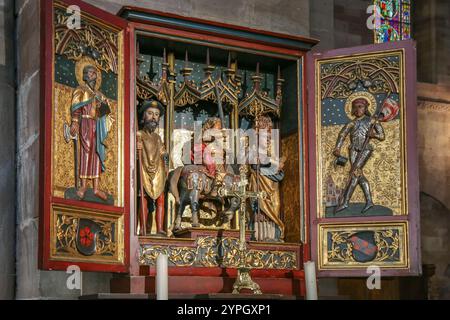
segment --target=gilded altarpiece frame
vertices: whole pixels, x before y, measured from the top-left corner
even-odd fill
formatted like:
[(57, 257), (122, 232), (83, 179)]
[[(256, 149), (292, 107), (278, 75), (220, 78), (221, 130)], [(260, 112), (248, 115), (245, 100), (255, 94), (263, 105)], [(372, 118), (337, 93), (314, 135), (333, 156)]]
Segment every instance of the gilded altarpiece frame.
[(416, 142), (415, 46), (413, 41), (402, 41), (396, 43), (341, 49), (321, 53), (316, 52), (309, 55), (309, 111), (310, 137), (313, 141), (310, 160), (311, 211), (312, 255), (321, 276), (362, 276), (368, 266), (381, 266), (383, 275), (410, 275), (420, 273), (420, 255), (418, 245), (418, 180)]
[(41, 186), (40, 267), (44, 269), (65, 269), (68, 265), (76, 264), (84, 271), (104, 271), (127, 272), (129, 262), (127, 229), (129, 222), (128, 196), (129, 192), (129, 174), (125, 169), (129, 162), (127, 132), (128, 87), (126, 83), (128, 70), (126, 60), (129, 51), (125, 46), (128, 36), (125, 21), (119, 18), (80, 1), (42, 1), (42, 44), (44, 48), (41, 65), (42, 113)]

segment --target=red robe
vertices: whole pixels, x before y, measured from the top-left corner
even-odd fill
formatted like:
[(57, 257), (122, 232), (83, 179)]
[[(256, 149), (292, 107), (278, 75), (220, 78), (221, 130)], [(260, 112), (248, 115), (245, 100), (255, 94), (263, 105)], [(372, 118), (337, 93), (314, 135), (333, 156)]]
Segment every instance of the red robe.
[(72, 105), (72, 119), (78, 119), (79, 123), (79, 178), (88, 179), (98, 178), (100, 175), (102, 167), (100, 158), (97, 152), (97, 124), (95, 100), (90, 97), (92, 97), (91, 93), (81, 88), (77, 88), (73, 94)]
[(192, 163), (196, 163), (194, 161), (194, 157), (195, 153), (201, 153), (203, 159), (202, 163), (206, 168), (210, 176), (215, 177), (216, 173), (216, 165), (210, 151), (208, 150), (205, 151), (208, 145), (204, 143), (200, 144), (194, 144), (194, 151), (191, 155), (191, 159)]

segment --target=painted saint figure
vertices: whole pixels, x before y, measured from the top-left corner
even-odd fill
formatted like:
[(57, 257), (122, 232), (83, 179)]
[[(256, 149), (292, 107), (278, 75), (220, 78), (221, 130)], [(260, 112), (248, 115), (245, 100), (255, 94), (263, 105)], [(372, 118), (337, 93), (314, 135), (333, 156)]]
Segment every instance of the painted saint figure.
[(365, 98), (357, 98), (352, 102), (351, 113), (355, 118), (343, 127), (339, 134), (333, 154), (338, 158), (338, 162), (346, 159), (341, 156), (341, 149), (347, 136), (350, 135), (350, 143), (349, 152), (351, 167), (350, 177), (348, 183), (341, 196), (338, 205), (334, 211), (337, 212), (344, 210), (349, 207), (349, 202), (357, 185), (361, 186), (366, 200), (366, 204), (362, 211), (364, 213), (374, 206), (372, 199), (369, 182), (363, 172), (363, 168), (371, 156), (374, 149), (370, 143), (370, 139), (376, 139), (383, 141), (385, 138), (384, 130), (378, 120), (371, 117), (369, 110), (369, 101)]
[(93, 184), (93, 189), (95, 196), (105, 201), (107, 200), (107, 194), (99, 189), (99, 182), (100, 174), (105, 171), (106, 149), (104, 143), (111, 125), (111, 121), (108, 116), (111, 112), (108, 100), (98, 89), (99, 85), (99, 71), (94, 65), (88, 64), (83, 67), (82, 83), (75, 90), (72, 96), (71, 107), (71, 116), (72, 120), (70, 128), (70, 132), (72, 136), (78, 136), (78, 140), (80, 144), (78, 154), (79, 165), (77, 173), (81, 183), (76, 193), (79, 198), (83, 199), (86, 193), (88, 180), (92, 180)]
[[(259, 145), (260, 150), (270, 158), (270, 162), (263, 164), (251, 165), (250, 177), (249, 181), (251, 190), (263, 191), (269, 196), (264, 199), (253, 200), (251, 201), (254, 214), (253, 225), (255, 232), (254, 236), (256, 241), (273, 242), (280, 242), (284, 240), (285, 225), (281, 218), (280, 182), (284, 179), (284, 172), (283, 170), (285, 158), (278, 159), (276, 154), (272, 154), (272, 143), (278, 143), (278, 141), (272, 141), (272, 136), (273, 122), (271, 118), (267, 116), (260, 116), (258, 123), (258, 130), (266, 130), (267, 136), (267, 145)], [(267, 148), (267, 150), (261, 150), (263, 148)]]
[(140, 184), (139, 193), (139, 209), (140, 235), (147, 235), (147, 223), (150, 206), (155, 208), (155, 212), (156, 229), (158, 235), (166, 235), (164, 228), (164, 189), (167, 176), (168, 156), (166, 152), (165, 147), (160, 136), (156, 131), (161, 117), (164, 111), (163, 106), (158, 102), (154, 100), (150, 101), (145, 101), (142, 106), (140, 112), (141, 113), (140, 120), (141, 129), (137, 133), (137, 143), (136, 147), (138, 152)]

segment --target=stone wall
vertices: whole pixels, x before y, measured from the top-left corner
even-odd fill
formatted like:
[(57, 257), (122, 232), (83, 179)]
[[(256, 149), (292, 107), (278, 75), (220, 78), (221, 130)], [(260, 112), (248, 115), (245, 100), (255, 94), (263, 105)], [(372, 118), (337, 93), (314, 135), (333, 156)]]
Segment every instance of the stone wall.
[(449, 150), (450, 132), (450, 86), (444, 86), (422, 83), (418, 83), (417, 89), (418, 101), (418, 142), (420, 187), (421, 191), (432, 196), (442, 203), (448, 208), (450, 208), (450, 194), (449, 190), (450, 182), (450, 154)]
[(368, 44), (372, 44), (374, 41), (373, 30), (367, 29), (367, 20), (371, 14), (366, 13), (368, 6), (374, 3), (372, 0), (334, 0), (334, 48), (342, 48)]
[(14, 298), (15, 276), (14, 278), (15, 269), (14, 265), (15, 257), (15, 176), (14, 172), (15, 162), (15, 76), (14, 36), (14, 19), (13, 0), (0, 0), (0, 114), (0, 200), (0, 299), (10, 299)]
[(421, 225), (422, 247), (422, 263), (435, 266), (435, 274), (431, 279), (429, 297), (433, 299), (450, 299), (450, 209), (450, 194), (449, 190), (450, 182), (450, 154), (449, 150), (450, 132), (450, 86), (445, 86), (422, 83), (418, 83), (418, 136), (419, 166), (421, 197)]
[(89, 3), (115, 14), (125, 5), (152, 9), (176, 14), (184, 16), (204, 19), (219, 22), (239, 25), (252, 28), (303, 36), (309, 36), (309, 0), (254, 0), (250, 1), (232, 0), (225, 1), (221, 0), (161, 0), (151, 1), (129, 0), (86, 0), (85, 2)]
[(418, 80), (422, 82), (437, 83), (446, 85), (450, 85), (450, 59), (448, 58), (450, 53), (450, 2), (446, 0), (414, 0), (413, 31), (413, 37), (417, 40), (418, 54)]
[(371, 14), (366, 12), (369, 5), (373, 4), (373, 0), (310, 0), (310, 32), (311, 36), (320, 40), (320, 43), (314, 48), (317, 50), (324, 50), (349, 47), (370, 44), (374, 42), (374, 31), (367, 28), (367, 20)]

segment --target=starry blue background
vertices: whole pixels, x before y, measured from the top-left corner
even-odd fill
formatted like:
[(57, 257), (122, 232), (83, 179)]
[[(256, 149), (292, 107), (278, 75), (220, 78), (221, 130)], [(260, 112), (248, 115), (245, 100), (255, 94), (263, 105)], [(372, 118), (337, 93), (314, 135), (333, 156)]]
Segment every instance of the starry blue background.
[[(336, 125), (340, 125), (348, 123), (348, 122), (353, 119), (349, 119), (345, 111), (345, 105), (346, 99), (339, 99), (327, 98), (322, 100), (321, 112), (322, 126)], [(376, 94), (374, 95), (377, 102), (377, 106), (376, 111), (381, 105), (386, 97), (386, 93), (381, 94)], [(389, 56), (382, 58), (394, 63), (399, 63), (399, 56), (398, 54)], [(334, 63), (330, 63), (328, 64), (323, 64), (321, 67), (321, 73), (325, 72), (325, 69), (330, 68), (334, 68)], [(359, 82), (354, 92), (369, 91), (361, 84), (363, 83)], [(399, 103), (399, 95), (395, 93), (389, 97)], [(400, 116), (400, 112), (396, 118), (397, 120)]]
[[(345, 107), (346, 99), (339, 99), (327, 98), (322, 100), (322, 105), (321, 110), (322, 114), (321, 117), (323, 126), (338, 125), (342, 125), (347, 123), (352, 120), (347, 115), (345, 111)], [(380, 107), (386, 97), (386, 94), (374, 94), (377, 102), (377, 106), (376, 111)], [(367, 91), (360, 82), (355, 90), (355, 92)], [(399, 94), (391, 94), (390, 98), (394, 100), (399, 103)], [(397, 117), (397, 119), (400, 115), (400, 112)]]
[[(78, 87), (79, 85), (76, 78), (75, 71), (75, 61), (68, 59), (64, 56), (60, 55), (55, 55), (55, 82), (74, 88)], [(107, 72), (101, 71), (102, 75), (102, 82), (101, 86), (99, 90), (108, 98), (112, 100), (117, 100), (117, 82), (117, 75), (112, 72)]]

